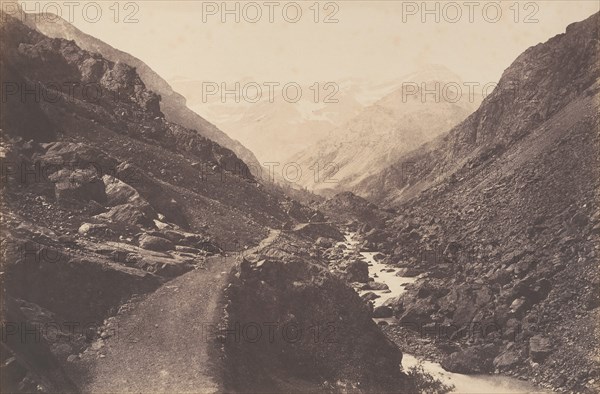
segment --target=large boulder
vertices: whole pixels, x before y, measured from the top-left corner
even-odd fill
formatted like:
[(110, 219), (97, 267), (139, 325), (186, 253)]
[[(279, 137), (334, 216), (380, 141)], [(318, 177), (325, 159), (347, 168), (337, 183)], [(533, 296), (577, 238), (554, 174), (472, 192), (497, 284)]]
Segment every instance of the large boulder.
[(395, 296), (397, 297), (393, 297), (389, 298), (383, 302), (383, 306), (384, 305), (392, 307), (392, 309), (401, 309), (403, 308), (403, 304), (402, 299), (401, 301), (402, 296)]
[(139, 194), (135, 188), (124, 182), (110, 175), (104, 175), (102, 178), (106, 187), (105, 192), (106, 190), (107, 201), (108, 205), (113, 206), (130, 203), (131, 204), (141, 204), (146, 202)]
[(346, 279), (351, 282), (356, 282), (365, 283), (369, 281), (369, 274), (368, 263), (364, 261), (360, 260), (355, 260), (348, 263), (345, 270), (346, 272)]
[(368, 302), (368, 301), (372, 301), (380, 297), (381, 296), (370, 291), (369, 292), (362, 294), (361, 297), (364, 300)]
[(421, 326), (433, 322), (432, 316), (437, 310), (435, 304), (428, 298), (412, 300), (407, 302), (401, 297), (397, 304), (402, 306), (397, 310), (398, 314), (402, 313), (399, 320), (403, 324), (409, 328), (419, 330)]
[(405, 268), (401, 268), (396, 272), (396, 276), (401, 277), (405, 277), (409, 278), (411, 277), (415, 277), (421, 274), (423, 271), (417, 268), (413, 267), (403, 267)]
[(93, 200), (101, 204), (106, 203), (107, 199), (105, 191), (105, 185), (102, 179), (98, 177), (95, 170), (83, 170), (79, 169), (72, 171), (67, 169), (63, 169), (51, 175), (50, 178), (55, 184), (55, 194), (56, 198), (59, 203), (67, 203), (71, 202), (86, 203)]
[(505, 370), (515, 366), (521, 362), (521, 359), (518, 352), (509, 350), (499, 355), (494, 359), (493, 364), (494, 368), (500, 370)]
[(465, 374), (481, 374), (493, 372), (493, 361), (498, 352), (494, 345), (485, 345), (483, 346), (473, 347), (453, 353), (443, 359), (441, 365), (444, 369), (450, 372)]
[(153, 219), (157, 217), (157, 216), (152, 207), (148, 204), (143, 205), (127, 204), (123, 204), (112, 207), (108, 212), (101, 213), (95, 217), (97, 218), (107, 220), (111, 222), (120, 223), (132, 226), (140, 225), (147, 226), (151, 226), (153, 223)]
[(438, 299), (438, 301), (441, 311), (445, 314), (452, 314), (453, 324), (463, 327), (467, 326), (474, 319), (477, 314), (483, 310), (490, 309), (490, 305), (493, 301), (493, 294), (489, 286), (479, 285), (464, 283), (452, 288), (448, 294)]
[(387, 284), (379, 282), (371, 281), (361, 287), (364, 290), (388, 290), (389, 288)]
[[(316, 391), (329, 391), (329, 387), (335, 391), (356, 391), (356, 387), (323, 386), (323, 382), (360, 382), (360, 391), (373, 392), (407, 391), (408, 387), (397, 381), (402, 356), (400, 351), (377, 327), (371, 318), (371, 312), (355, 291), (341, 280), (335, 277), (318, 260), (302, 259), (289, 255), (285, 249), (271, 250), (267, 259), (262, 256), (248, 256), (252, 262), (241, 264), (237, 274), (232, 276), (232, 283), (225, 294), (231, 301), (227, 309), (229, 324), (244, 325), (256, 322), (275, 322), (274, 341), (264, 335), (254, 343), (247, 341), (225, 341), (225, 350), (229, 362), (228, 369), (245, 391), (260, 392), (288, 392), (290, 387), (287, 382), (282, 386), (278, 383), (256, 384), (257, 377), (268, 376), (279, 381), (278, 371), (285, 371), (285, 380), (289, 382), (291, 370), (293, 380), (300, 379), (304, 382), (317, 382), (319, 387)], [(288, 331), (289, 335), (295, 333), (285, 327), (303, 329), (304, 335), (281, 341), (279, 335)], [(317, 342), (314, 335), (307, 335), (308, 327), (314, 327), (316, 321), (321, 336)], [(299, 240), (305, 248), (311, 245), (310, 241)], [(274, 254), (282, 254), (280, 259), (273, 259)], [(317, 322), (332, 322), (325, 326)]]
[(172, 242), (167, 239), (155, 236), (145, 234), (140, 236), (138, 244), (141, 248), (149, 250), (165, 252), (166, 251), (174, 250), (174, 246)]
[(375, 307), (373, 311), (373, 318), (388, 318), (393, 316), (393, 311), (391, 307), (382, 305), (382, 306)]

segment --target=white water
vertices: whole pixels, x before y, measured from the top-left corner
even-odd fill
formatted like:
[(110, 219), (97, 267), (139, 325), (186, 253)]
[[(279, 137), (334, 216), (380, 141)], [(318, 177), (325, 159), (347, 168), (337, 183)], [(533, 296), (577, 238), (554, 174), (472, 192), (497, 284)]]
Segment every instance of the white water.
[(370, 275), (377, 282), (385, 283), (389, 288), (390, 292), (386, 292), (385, 290), (363, 290), (358, 292), (361, 295), (368, 292), (373, 292), (381, 297), (373, 301), (375, 306), (381, 305), (388, 299), (397, 297), (405, 291), (405, 285), (413, 282), (417, 279), (415, 278), (400, 277), (396, 276), (397, 269), (385, 264), (377, 262), (373, 257), (377, 252), (361, 252), (361, 254), (370, 265), (369, 270)]
[[(407, 353), (403, 353), (402, 367), (406, 369), (421, 364), (425, 371), (446, 384), (455, 386), (453, 392), (460, 393), (494, 394), (531, 393), (543, 393), (547, 392), (534, 387), (530, 383), (518, 379), (499, 375), (466, 375), (448, 372), (443, 369), (439, 363), (419, 359)], [(400, 296), (405, 290), (405, 285), (414, 282), (417, 278), (400, 277), (396, 276), (397, 269), (388, 265), (376, 262), (373, 256), (378, 252), (359, 252), (369, 264), (369, 276), (374, 277), (375, 281), (387, 284), (391, 292), (368, 290), (359, 291), (360, 295), (371, 291), (381, 296), (373, 301), (376, 306), (382, 305), (386, 300)], [(354, 233), (345, 234), (345, 241), (340, 243), (345, 245), (344, 255), (348, 255), (356, 250), (358, 243), (354, 238)], [(389, 319), (373, 319), (377, 320), (385, 320), (392, 324), (396, 321), (393, 317)], [(393, 269), (393, 272), (386, 272), (387, 269)]]

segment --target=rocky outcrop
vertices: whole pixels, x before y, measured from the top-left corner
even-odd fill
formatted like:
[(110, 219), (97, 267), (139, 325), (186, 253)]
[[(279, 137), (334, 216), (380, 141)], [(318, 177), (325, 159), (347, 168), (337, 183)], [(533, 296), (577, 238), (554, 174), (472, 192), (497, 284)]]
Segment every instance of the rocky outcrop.
[(302, 236), (305, 236), (317, 240), (322, 237), (332, 240), (337, 241), (343, 241), (344, 238), (340, 231), (334, 226), (328, 223), (304, 223), (297, 226), (293, 229), (294, 232)]
[(492, 372), (492, 361), (498, 352), (492, 344), (480, 347), (474, 347), (461, 351), (453, 353), (444, 359), (441, 364), (444, 369), (451, 372), (466, 374), (482, 374)]
[[(232, 139), (212, 124), (187, 107), (185, 98), (173, 90), (171, 86), (159, 75), (141, 60), (129, 54), (112, 47), (106, 43), (81, 31), (58, 16), (30, 15), (23, 19), (30, 26), (50, 37), (71, 40), (76, 43), (78, 47), (90, 52), (99, 54), (104, 58), (120, 65), (115, 76), (117, 80), (131, 70), (135, 70), (143, 84), (161, 97), (160, 102), (154, 98), (147, 100), (152, 111), (160, 110), (169, 121), (180, 124), (188, 128), (196, 130), (201, 135), (232, 151), (253, 169), (260, 171), (261, 166), (253, 153), (237, 141)], [(93, 77), (101, 68), (97, 62), (87, 60), (84, 64), (85, 73)]]
[[(381, 333), (371, 319), (369, 310), (355, 291), (333, 276), (316, 261), (298, 258), (282, 251), (280, 243), (293, 242), (304, 246), (304, 241), (286, 238), (257, 256), (247, 256), (240, 264), (228, 293), (230, 301), (225, 329), (222, 333), (228, 360), (231, 366), (229, 373), (234, 385), (233, 389), (239, 388), (269, 392), (292, 389), (288, 382), (289, 371), (293, 371), (293, 380), (315, 390), (347, 390), (369, 392), (410, 389), (408, 384), (399, 372), (400, 352)], [(258, 326), (264, 335), (250, 337), (250, 324), (255, 330)], [(232, 340), (233, 329), (242, 332), (240, 340)], [(272, 328), (271, 334), (267, 335), (268, 326)], [(278, 377), (288, 375), (285, 380)]]
[(55, 192), (57, 201), (63, 204), (68, 204), (69, 202), (82, 203), (86, 203), (93, 200), (99, 203), (105, 203), (106, 199), (105, 186), (103, 180), (98, 177), (93, 170), (79, 170), (73, 171), (65, 170), (61, 170), (49, 177), (55, 183)]
[(362, 260), (354, 260), (347, 263), (345, 267), (345, 279), (350, 282), (356, 282), (365, 283), (369, 281), (369, 276), (368, 263)]
[(367, 231), (375, 227), (381, 227), (385, 222), (385, 212), (380, 211), (377, 206), (362, 198), (357, 196), (350, 192), (342, 192), (332, 197), (321, 204), (320, 208), (329, 218), (337, 223), (344, 224), (354, 224), (357, 226), (368, 226)]
[(551, 353), (553, 349), (552, 344), (550, 339), (541, 335), (537, 335), (529, 338), (529, 354), (532, 360), (536, 362), (543, 362), (547, 356)]
[(388, 306), (383, 305), (381, 306), (375, 307), (372, 314), (373, 318), (389, 318), (393, 316), (393, 312), (392, 308)]

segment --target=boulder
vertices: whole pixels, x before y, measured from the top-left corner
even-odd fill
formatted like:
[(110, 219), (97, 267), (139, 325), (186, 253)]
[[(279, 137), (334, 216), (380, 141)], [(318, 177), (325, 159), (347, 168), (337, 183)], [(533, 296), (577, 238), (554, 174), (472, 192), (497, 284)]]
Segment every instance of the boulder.
[(510, 368), (520, 363), (521, 359), (518, 353), (514, 351), (507, 351), (497, 356), (494, 360), (493, 363), (494, 368), (500, 370), (505, 370)]
[(94, 170), (78, 170), (72, 171), (64, 169), (56, 173), (51, 175), (50, 178), (55, 184), (55, 194), (56, 198), (59, 203), (72, 202), (86, 203), (92, 200), (102, 204), (107, 201), (104, 182), (96, 174)]
[(371, 281), (372, 282), (368, 282), (364, 287), (364, 290), (387, 290), (389, 289), (388, 285), (384, 283)]
[(112, 231), (104, 224), (92, 223), (83, 223), (78, 230), (79, 235), (93, 236), (94, 237), (101, 236), (105, 237), (114, 235)]
[[(43, 164), (53, 164), (58, 166), (57, 168), (64, 167), (64, 163), (76, 163), (85, 168), (93, 168), (96, 173), (104, 174), (114, 172), (117, 164), (117, 162), (114, 158), (110, 157), (103, 152), (95, 148), (82, 143), (62, 142), (53, 142), (46, 145), (46, 151), (42, 158)], [(52, 168), (52, 165), (46, 168)]]
[[(480, 285), (463, 283), (452, 287), (449, 293), (443, 297), (437, 299), (442, 314), (451, 314), (453, 323), (459, 326), (467, 326), (482, 310), (486, 310), (490, 308), (490, 304), (493, 300), (493, 294), (489, 286), (484, 286)], [(441, 295), (447, 290), (442, 288), (436, 290), (436, 294)]]
[(550, 339), (544, 336), (540, 335), (536, 335), (531, 337), (529, 341), (529, 354), (532, 360), (536, 362), (544, 361), (547, 356), (552, 352), (552, 344)]
[(141, 225), (145, 226), (149, 226), (153, 225), (156, 214), (150, 205), (140, 206), (132, 204), (122, 204), (113, 207), (107, 212), (98, 215), (95, 217), (113, 222), (122, 223), (131, 226)]
[(390, 307), (392, 310), (393, 316), (398, 317), (400, 317), (404, 311), (404, 308), (403, 303), (400, 296), (397, 297), (394, 297), (386, 299), (382, 304), (384, 306)]
[(528, 301), (524, 297), (520, 297), (513, 300), (513, 301), (510, 306), (510, 311), (516, 316), (522, 316), (527, 309), (528, 309), (529, 305)]
[(406, 325), (410, 328), (414, 328), (418, 330), (422, 325), (433, 322), (432, 315), (437, 309), (433, 303), (431, 303), (429, 299), (419, 299), (409, 303), (401, 302), (402, 308), (398, 310), (397, 314), (403, 313), (400, 317), (400, 322)]
[(328, 248), (332, 247), (333, 243), (332, 240), (324, 237), (319, 237), (316, 241), (316, 245), (321, 247)]
[(130, 203), (136, 205), (144, 203), (146, 202), (139, 194), (137, 190), (128, 184), (116, 178), (109, 175), (104, 175), (102, 179), (106, 187), (105, 192), (106, 190), (107, 201), (108, 205), (113, 206)]
[(381, 260), (385, 259), (385, 255), (381, 253), (378, 252), (373, 255), (373, 259), (378, 262), (383, 261)]
[(316, 241), (318, 238), (324, 237), (339, 241), (344, 241), (344, 237), (342, 233), (334, 226), (330, 224), (326, 223), (305, 223), (297, 226), (293, 228), (294, 232), (312, 239)]
[(139, 246), (144, 249), (156, 251), (161, 251), (161, 252), (173, 250), (174, 246), (172, 242), (167, 239), (155, 236), (144, 234), (139, 239)]
[(360, 296), (363, 300), (368, 302), (369, 301), (376, 300), (374, 299), (380, 298), (380, 296), (372, 292), (368, 292)]
[(400, 268), (396, 273), (396, 276), (403, 277), (415, 277), (422, 273), (422, 272), (423, 271), (413, 267), (408, 267), (404, 268)]
[(442, 360), (441, 365), (446, 371), (464, 374), (483, 374), (492, 372), (493, 368), (493, 361), (497, 353), (497, 348), (493, 345), (485, 345), (483, 346), (478, 346), (455, 352), (446, 357)]
[(368, 263), (364, 261), (360, 260), (354, 260), (347, 264), (345, 271), (346, 271), (346, 279), (351, 282), (356, 282), (365, 283), (369, 281), (369, 276)]
[(425, 281), (415, 284), (416, 292), (416, 296), (419, 298), (426, 298), (432, 296), (436, 299), (444, 296), (450, 292), (450, 290), (440, 285), (426, 279)]
[(391, 307), (382, 305), (382, 306), (375, 307), (373, 311), (373, 318), (388, 318), (393, 316), (393, 311)]

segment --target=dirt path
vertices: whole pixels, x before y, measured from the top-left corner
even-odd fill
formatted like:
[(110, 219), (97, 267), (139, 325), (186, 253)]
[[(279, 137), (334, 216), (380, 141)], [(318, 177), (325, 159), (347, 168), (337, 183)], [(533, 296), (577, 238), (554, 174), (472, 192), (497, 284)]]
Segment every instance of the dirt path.
[[(236, 262), (236, 257), (215, 257), (208, 260), (206, 269), (192, 271), (168, 282), (129, 311), (117, 317), (118, 334), (106, 340), (103, 350), (104, 357), (92, 359), (89, 372), (90, 377), (83, 387), (83, 392), (106, 393), (131, 392), (145, 393), (156, 392), (181, 393), (185, 392), (208, 393), (224, 391), (222, 385), (218, 380), (221, 371), (219, 345), (212, 336), (208, 337), (209, 327), (219, 323), (222, 310), (222, 291), (227, 283), (227, 275)], [(279, 231), (274, 230), (256, 247), (244, 252), (249, 253), (258, 251), (273, 242), (279, 236)]]

